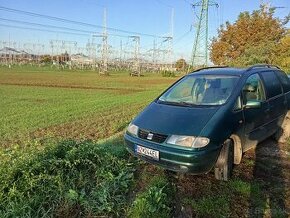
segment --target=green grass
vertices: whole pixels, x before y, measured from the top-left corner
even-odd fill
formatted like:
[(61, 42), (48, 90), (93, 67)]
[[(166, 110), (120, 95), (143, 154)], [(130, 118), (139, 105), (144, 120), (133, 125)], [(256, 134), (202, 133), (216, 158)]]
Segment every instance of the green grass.
[[(233, 179), (226, 183), (214, 180), (213, 175), (193, 176), (187, 175), (182, 179), (173, 177), (160, 168), (137, 160), (127, 153), (121, 134), (108, 139), (102, 140), (123, 130), (135, 115), (177, 78), (164, 78), (160, 75), (149, 74), (144, 77), (129, 77), (126, 72), (114, 72), (109, 76), (100, 76), (94, 71), (80, 71), (56, 70), (48, 67), (36, 68), (26, 66), (22, 68), (16, 67), (11, 69), (0, 67), (0, 135), (2, 139), (0, 145), (0, 217), (94, 217), (98, 216), (113, 217), (170, 217), (181, 214), (196, 217), (245, 217), (259, 213), (274, 213), (274, 217), (287, 217), (281, 201), (289, 202), (289, 183), (279, 183), (274, 179), (289, 179), (289, 169), (270, 158), (257, 162), (251, 154), (245, 156), (241, 165), (235, 168)], [(260, 168), (258, 177), (253, 177), (252, 171), (255, 166)], [(276, 172), (278, 167), (283, 168), (283, 176)], [(289, 146), (284, 148), (289, 152)]]
[[(41, 68), (34, 68), (27, 66), (22, 68), (18, 67), (8, 68), (0, 67), (0, 134), (2, 147), (0, 151), (0, 217), (48, 217), (52, 216), (69, 217), (77, 215), (82, 216), (121, 216), (139, 213), (134, 209), (139, 206), (141, 201), (151, 208), (150, 212), (169, 214), (170, 210), (167, 193), (168, 186), (164, 177), (148, 186), (147, 191), (139, 195), (134, 201), (135, 206), (131, 207), (128, 194), (136, 184), (133, 179), (133, 173), (139, 165), (134, 159), (129, 159), (129, 155), (126, 150), (121, 136), (107, 141), (98, 141), (123, 130), (135, 115), (157, 96), (165, 88), (177, 79), (162, 78), (161, 75), (150, 74), (140, 78), (132, 77), (123, 72), (115, 72), (108, 76), (99, 76), (96, 72), (88, 71), (59, 71), (47, 67)], [(143, 208), (143, 213), (147, 214), (147, 208)], [(85, 141), (90, 138), (94, 141)]]
[(229, 212), (230, 214), (230, 210), (229, 199), (225, 196), (206, 196), (208, 197), (203, 197), (200, 199), (193, 200), (191, 199), (187, 199), (186, 203), (190, 204), (194, 210), (195, 212), (196, 217), (228, 217)]
[(98, 72), (90, 71), (68, 71), (70, 70), (60, 71), (55, 69), (49, 68), (44, 68), (18, 67), (9, 69), (6, 67), (0, 67), (0, 84), (13, 84), (29, 86), (39, 86), (76, 88), (93, 89), (103, 88), (110, 89), (142, 91), (145, 90), (149, 90), (153, 88), (164, 88), (173, 81), (174, 81), (178, 78), (167, 78), (157, 74), (153, 73), (147, 74), (143, 77), (131, 77), (126, 73), (119, 72), (119, 71), (111, 73), (110, 76), (99, 76)]
[[(172, 212), (172, 202), (174, 194), (173, 188), (168, 180), (165, 176), (161, 174), (149, 180), (150, 182), (146, 184), (146, 188), (142, 191), (137, 194), (128, 212), (128, 217), (137, 218), (148, 218), (157, 216), (161, 218), (166, 218), (171, 216)], [(138, 178), (141, 179), (143, 178)]]
[(126, 197), (129, 191), (133, 178), (134, 167), (133, 162), (128, 162), (128, 154), (123, 145), (121, 137), (117, 137), (107, 141), (96, 144), (91, 142), (84, 142), (78, 143), (73, 140), (57, 142), (48, 141), (42, 145), (36, 144), (31, 144), (25, 148), (17, 146), (1, 150), (0, 155), (1, 160), (0, 167), (0, 217), (37, 217), (50, 216), (69, 217), (78, 214), (82, 216), (122, 216), (126, 210)]
[(106, 77), (100, 76), (95, 72), (67, 71), (58, 71), (48, 68), (16, 68), (9, 69), (1, 67), (0, 70), (0, 136), (2, 139), (2, 144), (6, 145), (15, 142), (22, 142), (30, 139), (48, 137), (72, 138), (77, 139), (88, 139), (98, 140), (109, 136), (123, 129), (138, 112), (157, 96), (165, 88), (175, 80), (171, 79), (165, 79), (155, 75), (150, 75), (141, 78), (131, 77), (125, 74), (116, 73), (111, 76)]
[(248, 182), (243, 181), (239, 179), (232, 179), (234, 180), (230, 180), (227, 185), (228, 185), (230, 189), (238, 194), (240, 194), (245, 197), (250, 197), (251, 193), (251, 184)]

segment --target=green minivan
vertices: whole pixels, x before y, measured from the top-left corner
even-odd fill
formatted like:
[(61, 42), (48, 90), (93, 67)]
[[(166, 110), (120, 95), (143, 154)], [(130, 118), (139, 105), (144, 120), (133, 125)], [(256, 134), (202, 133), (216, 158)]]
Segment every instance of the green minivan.
[(225, 67), (214, 67), (199, 69), (181, 78), (166, 90), (141, 112), (129, 125), (124, 137), (129, 152), (141, 159), (169, 170), (184, 173), (197, 174), (206, 173), (214, 169), (216, 179), (225, 181), (229, 179), (232, 171), (233, 165), (241, 162), (242, 154), (266, 138), (274, 135), (282, 139), (290, 135), (290, 81), (286, 74), (277, 66), (267, 65), (255, 65), (245, 69)]

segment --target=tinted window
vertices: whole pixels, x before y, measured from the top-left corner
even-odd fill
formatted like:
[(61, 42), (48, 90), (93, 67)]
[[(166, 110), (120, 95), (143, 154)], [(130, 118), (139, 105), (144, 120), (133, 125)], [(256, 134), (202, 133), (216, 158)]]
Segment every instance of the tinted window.
[(256, 101), (256, 100), (260, 101), (264, 101), (265, 99), (265, 94), (260, 76), (257, 74), (252, 74), (247, 80), (243, 88), (243, 103), (245, 104), (249, 101)]
[(281, 81), (284, 92), (289, 92), (290, 90), (290, 81), (286, 74), (284, 72), (280, 71), (276, 71), (276, 74), (280, 80)]
[(282, 90), (281, 85), (277, 77), (274, 72), (270, 71), (266, 71), (268, 72), (262, 72), (261, 74), (264, 80), (265, 85), (266, 89), (267, 97), (270, 98), (271, 98), (278, 95), (282, 93)]

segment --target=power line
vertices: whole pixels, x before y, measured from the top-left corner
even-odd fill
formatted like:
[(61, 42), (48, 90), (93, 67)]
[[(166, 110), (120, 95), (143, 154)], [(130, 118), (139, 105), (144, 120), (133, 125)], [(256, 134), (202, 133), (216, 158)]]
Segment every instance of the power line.
[(28, 27), (24, 27), (12, 25), (1, 24), (0, 22), (0, 26), (5, 27), (20, 29), (29, 30), (42, 31), (44, 32), (59, 33), (72, 35), (87, 36), (90, 34), (74, 33), (70, 32), (58, 31), (43, 29), (34, 28)]
[[(0, 10), (9, 12), (13, 13), (17, 13), (35, 17), (39, 17), (44, 18), (51, 20), (57, 21), (79, 25), (96, 28), (100, 28), (103, 29), (103, 26), (99, 25), (96, 25), (88, 23), (77, 21), (66, 19), (58, 17), (40, 14), (26, 11), (0, 6)], [(162, 36), (159, 36), (145, 33), (130, 31), (120, 29), (109, 27), (107, 27), (108, 30), (125, 33), (130, 34), (140, 35), (142, 36), (153, 37), (162, 38)]]
[(30, 22), (15, 20), (10, 19), (0, 18), (0, 20), (5, 21), (21, 24), (28, 25), (43, 27), (48, 28), (62, 29), (72, 31), (81, 32), (91, 34), (96, 32), (90, 31), (89, 31), (77, 29), (70, 28), (58, 26), (42, 24)]
[(179, 43), (183, 38), (191, 32), (190, 30), (186, 32), (174, 41), (173, 45), (175, 45)]
[[(2, 18), (0, 18), (0, 20), (10, 22), (21, 24), (28, 25), (36, 26), (48, 28), (58, 29), (71, 31), (76, 32), (80, 32), (90, 34), (96, 34), (94, 35), (101, 34), (99, 35), (103, 34), (99, 32), (90, 31), (79, 29), (70, 28), (61, 26), (57, 26), (44, 24), (30, 22), (17, 20)], [(128, 35), (124, 35), (109, 33), (110, 36), (124, 37), (128, 37)]]

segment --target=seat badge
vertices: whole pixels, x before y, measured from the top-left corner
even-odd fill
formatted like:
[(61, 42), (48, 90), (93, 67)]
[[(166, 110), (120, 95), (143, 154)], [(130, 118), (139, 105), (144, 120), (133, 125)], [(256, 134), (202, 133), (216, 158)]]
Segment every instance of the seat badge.
[(152, 132), (151, 134), (150, 132), (147, 136), (148, 141), (149, 140), (152, 140), (153, 136)]

